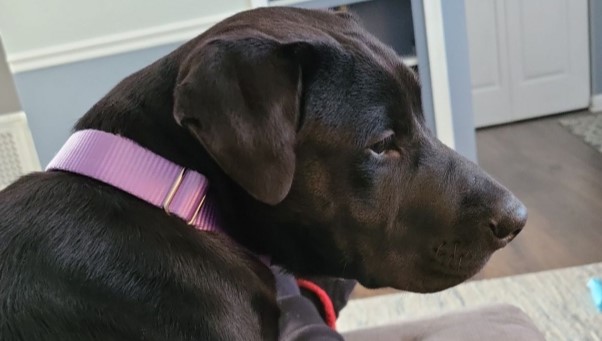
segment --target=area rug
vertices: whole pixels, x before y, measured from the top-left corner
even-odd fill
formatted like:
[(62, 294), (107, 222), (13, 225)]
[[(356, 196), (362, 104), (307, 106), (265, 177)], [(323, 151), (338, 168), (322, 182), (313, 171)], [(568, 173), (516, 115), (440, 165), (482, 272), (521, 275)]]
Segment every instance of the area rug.
[(442, 292), (433, 294), (424, 294), (402, 293), (352, 300), (342, 312), (337, 324), (339, 331), (348, 331), (393, 323), (409, 319), (427, 316), (458, 309), (464, 307), (472, 307), (483, 304), (494, 303), (507, 303), (517, 306), (527, 313), (549, 341), (583, 340), (602, 341), (602, 314), (596, 310), (586, 284), (591, 277), (602, 277), (602, 263), (587, 265), (563, 269), (495, 279), (468, 282)]
[(593, 114), (587, 114), (582, 116), (562, 119), (559, 120), (560, 124), (569, 129), (574, 134), (580, 137), (588, 144), (592, 146), (600, 152), (602, 153), (602, 113), (597, 113)]

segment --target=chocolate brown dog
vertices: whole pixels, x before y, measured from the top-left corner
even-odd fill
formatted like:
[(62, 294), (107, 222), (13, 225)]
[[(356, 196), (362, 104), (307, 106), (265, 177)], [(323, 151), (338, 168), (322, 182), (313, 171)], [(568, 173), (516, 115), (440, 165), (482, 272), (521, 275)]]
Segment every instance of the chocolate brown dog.
[(277, 338), (278, 315), (271, 272), (252, 253), (271, 256), (272, 262), (300, 275), (323, 275), (355, 278), (368, 287), (388, 286), (418, 292), (435, 292), (457, 284), (477, 273), (493, 252), (510, 242), (525, 225), (526, 209), (515, 197), (476, 166), (439, 142), (426, 128), (421, 111), (420, 88), (417, 77), (392, 50), (372, 37), (349, 14), (273, 7), (241, 13), (222, 22), (165, 57), (123, 80), (78, 121), (75, 129), (97, 129), (127, 137), (164, 158), (205, 175), (211, 181), (211, 195), (218, 204), (228, 236), (194, 230), (182, 220), (113, 187), (82, 176), (64, 172), (40, 172), (23, 177), (0, 193), (0, 340), (267, 340)]

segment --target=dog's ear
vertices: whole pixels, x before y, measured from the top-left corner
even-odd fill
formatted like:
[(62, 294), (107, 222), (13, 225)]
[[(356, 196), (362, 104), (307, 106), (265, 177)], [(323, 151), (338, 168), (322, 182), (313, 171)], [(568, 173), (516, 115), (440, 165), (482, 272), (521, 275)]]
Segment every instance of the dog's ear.
[(184, 62), (180, 69), (174, 95), (174, 117), (179, 124), (188, 128), (222, 169), (228, 175), (257, 200), (273, 205), (282, 201), (290, 190), (295, 169), (295, 150), (296, 130), (299, 118), (301, 91), (301, 67), (298, 54), (305, 44), (299, 43), (282, 43), (266, 38), (216, 39), (195, 49)]

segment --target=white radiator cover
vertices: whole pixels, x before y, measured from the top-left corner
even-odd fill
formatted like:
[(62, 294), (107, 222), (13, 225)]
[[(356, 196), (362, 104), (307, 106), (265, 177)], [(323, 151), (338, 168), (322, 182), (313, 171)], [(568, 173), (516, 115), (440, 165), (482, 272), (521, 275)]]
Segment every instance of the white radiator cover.
[(17, 113), (0, 114), (0, 190), (13, 182), (21, 176), (34, 171), (41, 171), (41, 166), (34, 145), (32, 136), (27, 123), (27, 119), (24, 112), (15, 112)]

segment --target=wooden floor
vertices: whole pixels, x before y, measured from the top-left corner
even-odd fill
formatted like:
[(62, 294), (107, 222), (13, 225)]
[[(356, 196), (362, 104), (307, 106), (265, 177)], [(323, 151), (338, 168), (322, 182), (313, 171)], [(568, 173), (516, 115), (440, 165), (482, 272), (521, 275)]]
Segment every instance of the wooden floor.
[[(489, 278), (558, 268), (602, 261), (602, 154), (560, 125), (557, 116), (538, 120), (483, 130), (477, 133), (477, 145), (480, 165), (516, 194), (529, 209), (529, 219), (524, 231), (507, 247), (497, 252), (479, 277)], [(561, 117), (584, 115), (579, 113), (566, 115)]]
[[(602, 261), (602, 154), (563, 127), (557, 122), (561, 118), (581, 115), (585, 113), (574, 113), (480, 130), (477, 135), (479, 165), (511, 190), (529, 208), (529, 220), (524, 230), (510, 245), (494, 254), (490, 262), (474, 279), (491, 278), (553, 269)], [(358, 288), (352, 297), (363, 297), (392, 292), (390, 288), (374, 291)]]

